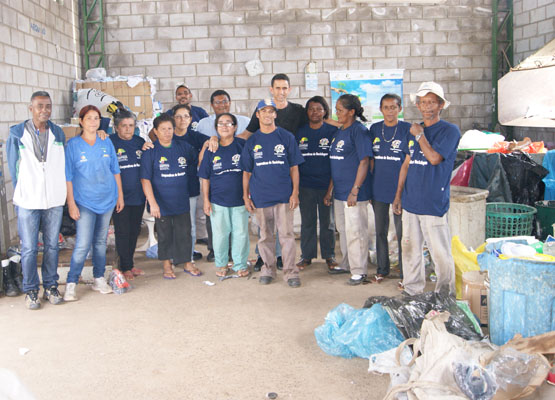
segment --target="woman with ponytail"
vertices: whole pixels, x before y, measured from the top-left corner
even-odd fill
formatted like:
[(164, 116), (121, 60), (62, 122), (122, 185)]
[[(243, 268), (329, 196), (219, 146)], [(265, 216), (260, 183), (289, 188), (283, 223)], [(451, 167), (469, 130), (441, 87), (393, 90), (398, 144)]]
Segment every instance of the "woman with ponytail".
[(343, 258), (339, 266), (329, 270), (330, 274), (351, 273), (351, 277), (347, 283), (351, 285), (357, 285), (366, 280), (368, 263), (368, 212), (367, 207), (372, 194), (371, 176), (368, 170), (371, 156), (373, 157), (371, 140), (368, 131), (360, 121), (366, 122), (360, 100), (355, 95), (345, 94), (340, 97), (336, 104), (336, 115), (341, 126), (333, 139), (330, 151), (330, 155), (332, 179), (324, 201), (331, 206), (332, 191), (334, 195), (334, 208), (337, 228), (340, 235), (340, 246)]

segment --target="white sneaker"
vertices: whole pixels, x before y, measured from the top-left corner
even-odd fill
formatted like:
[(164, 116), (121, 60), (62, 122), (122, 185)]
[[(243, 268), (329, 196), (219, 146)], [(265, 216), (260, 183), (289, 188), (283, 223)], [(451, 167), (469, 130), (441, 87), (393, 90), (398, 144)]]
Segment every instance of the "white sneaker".
[(113, 292), (111, 287), (109, 286), (104, 277), (99, 277), (101, 278), (94, 278), (94, 282), (92, 288), (93, 290), (98, 291), (102, 294), (108, 294)]
[(67, 283), (66, 285), (66, 289), (63, 297), (64, 301), (77, 301), (78, 299), (76, 295), (76, 283)]

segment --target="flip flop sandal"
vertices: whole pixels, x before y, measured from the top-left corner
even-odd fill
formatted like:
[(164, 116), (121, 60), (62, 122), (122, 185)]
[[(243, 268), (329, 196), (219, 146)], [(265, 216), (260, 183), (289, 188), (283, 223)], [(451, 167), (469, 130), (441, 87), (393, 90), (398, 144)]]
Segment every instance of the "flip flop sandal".
[(184, 268), (184, 272), (194, 277), (199, 277), (203, 275), (202, 271), (198, 270), (198, 269), (195, 271), (191, 271)]
[(142, 269), (136, 268), (132, 268), (131, 271), (132, 272), (134, 276), (141, 276), (145, 275), (145, 273)]
[(242, 278), (243, 277), (248, 277), (250, 275), (250, 271), (247, 269), (242, 269), (238, 271), (237, 270), (237, 275)]
[(163, 275), (163, 279), (172, 280), (176, 279), (176, 276), (172, 274), (174, 273), (172, 272), (164, 272)]
[(133, 280), (135, 276), (132, 272), (133, 271), (127, 271), (123, 272), (123, 275), (127, 281)]
[[(225, 267), (220, 267), (216, 269), (216, 276), (220, 278), (226, 276), (228, 271), (228, 267), (227, 266)], [(186, 270), (185, 272), (187, 272)]]
[(403, 285), (402, 281), (399, 281), (397, 285), (397, 289), (401, 291), (404, 291), (405, 289), (404, 285)]
[(378, 284), (382, 283), (382, 282), (385, 278), (385, 276), (381, 274), (377, 274), (370, 280), (374, 283), (378, 283)]

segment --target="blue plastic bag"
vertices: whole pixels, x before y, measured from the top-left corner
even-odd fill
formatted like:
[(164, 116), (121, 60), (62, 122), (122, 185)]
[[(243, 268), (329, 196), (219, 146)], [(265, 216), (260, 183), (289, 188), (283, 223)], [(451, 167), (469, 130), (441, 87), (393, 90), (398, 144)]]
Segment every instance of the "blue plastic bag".
[(146, 256), (149, 258), (157, 259), (158, 257), (158, 244), (156, 244), (154, 245), (149, 247), (146, 252)]
[(327, 354), (349, 358), (356, 357), (367, 358), (374, 354), (378, 354), (396, 347), (405, 339), (381, 304), (377, 304), (367, 309), (356, 309), (346, 304), (341, 304), (328, 313), (325, 323), (315, 329), (315, 336), (318, 344)]

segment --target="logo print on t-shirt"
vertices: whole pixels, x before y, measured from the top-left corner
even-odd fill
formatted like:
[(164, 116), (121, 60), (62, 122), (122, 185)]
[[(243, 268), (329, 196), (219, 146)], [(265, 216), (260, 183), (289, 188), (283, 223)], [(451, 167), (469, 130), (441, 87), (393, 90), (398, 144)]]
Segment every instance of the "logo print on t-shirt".
[(169, 170), (170, 166), (167, 162), (168, 161), (166, 157), (162, 156), (159, 160), (159, 169), (162, 170)]
[(124, 162), (128, 160), (128, 158), (124, 149), (120, 148), (117, 151), (118, 162)]
[(222, 163), (220, 162), (221, 158), (220, 156), (215, 156), (213, 160), (213, 170), (217, 170), (222, 168)]
[(308, 138), (306, 137), (302, 137), (299, 142), (299, 149), (302, 150), (306, 150), (308, 147)]
[(413, 147), (414, 145), (414, 141), (412, 140), (410, 140), (408, 144), (409, 151), (411, 159), (413, 157), (414, 151)]
[(256, 145), (255, 145), (253, 149), (254, 155), (254, 159), (257, 159), (262, 158), (263, 155), (262, 150), (262, 146), (258, 144)]
[(240, 154), (236, 154), (232, 156), (232, 163), (235, 167), (236, 166), (238, 165), (240, 161), (240, 156), (241, 158)]
[(137, 150), (136, 153), (137, 159), (141, 159), (142, 153), (142, 151), (141, 150)]
[(187, 166), (187, 162), (185, 157), (179, 157), (178, 159), (178, 163), (180, 168), (185, 168)]
[(329, 139), (327, 138), (321, 138), (319, 142), (319, 147), (324, 148), (328, 148), (329, 146)]
[(391, 150), (395, 151), (399, 151), (400, 143), (401, 145), (401, 140), (394, 140), (391, 144)]
[(341, 140), (337, 142), (336, 147), (336, 151), (338, 152), (342, 152), (343, 150), (344, 142), (345, 141)]
[(274, 152), (275, 156), (279, 157), (283, 157), (284, 156), (284, 152), (285, 148), (282, 144), (279, 144), (274, 147)]
[(83, 154), (81, 154), (80, 159), (79, 161), (82, 162), (86, 162), (88, 161), (85, 155)]
[(373, 150), (375, 153), (379, 152), (380, 146), (380, 144), (379, 144), (381, 140), (380, 139), (376, 137), (373, 141)]

